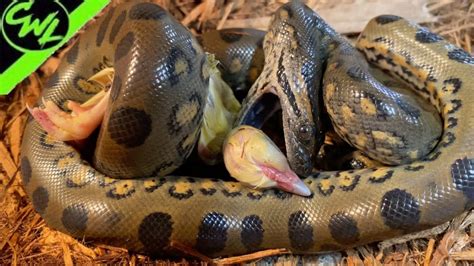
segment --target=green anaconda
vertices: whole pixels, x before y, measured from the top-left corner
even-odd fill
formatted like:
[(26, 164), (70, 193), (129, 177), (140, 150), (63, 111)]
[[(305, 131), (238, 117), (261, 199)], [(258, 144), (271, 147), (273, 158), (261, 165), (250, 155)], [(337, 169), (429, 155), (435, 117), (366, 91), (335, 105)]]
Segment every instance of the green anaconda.
[[(93, 168), (75, 149), (63, 142), (54, 140), (32, 120), (28, 122), (23, 139), (21, 165), (24, 186), (37, 211), (50, 227), (80, 238), (94, 239), (140, 252), (160, 254), (167, 252), (172, 240), (211, 256), (232, 255), (272, 248), (286, 248), (298, 254), (342, 249), (388, 238), (438, 225), (471, 208), (474, 201), (474, 135), (468, 132), (474, 128), (474, 116), (470, 113), (474, 107), (474, 59), (467, 53), (430, 32), (398, 17), (385, 15), (373, 19), (359, 38), (358, 49), (372, 62), (407, 81), (440, 111), (443, 132), (436, 146), (420, 159), (397, 166), (309, 174), (304, 180), (313, 193), (306, 198), (274, 190), (260, 191), (243, 187), (239, 183), (220, 181), (217, 175), (208, 179), (158, 175), (176, 167), (192, 148), (202, 114), (207, 75), (203, 51), (192, 36), (175, 20), (159, 6), (147, 3), (129, 3), (117, 7), (98, 20), (70, 50), (43, 92), (42, 98), (52, 100), (61, 106), (66, 99), (85, 101), (96, 91), (87, 91), (87, 79), (105, 59), (116, 69), (111, 94), (112, 100), (124, 104), (113, 107), (104, 119), (101, 134), (117, 148), (103, 151), (106, 155), (121, 156), (126, 163), (149, 163), (138, 175), (140, 179), (117, 179), (109, 177)], [(315, 151), (321, 143), (319, 114), (321, 108), (320, 89), (327, 97), (328, 112), (337, 131), (356, 146), (369, 147), (381, 139), (402, 145), (405, 139), (397, 136), (398, 127), (364, 130), (348, 128), (339, 122), (340, 117), (376, 116), (388, 120), (410, 107), (395, 97), (389, 106), (403, 110), (393, 112), (378, 100), (376, 93), (346, 93), (343, 88), (374, 83), (355, 49), (345, 47), (344, 41), (312, 10), (296, 1), (280, 7), (264, 40), (265, 60), (264, 69), (244, 103), (243, 122), (252, 123), (266, 112), (262, 102), (255, 99), (265, 92), (279, 96), (283, 113), (288, 158), (299, 173), (307, 173)], [(103, 166), (113, 172), (121, 165)], [(149, 152), (158, 148), (168, 149), (158, 154)], [(352, 98), (343, 106), (340, 98)], [(388, 154), (387, 147), (382, 145), (381, 154)]]

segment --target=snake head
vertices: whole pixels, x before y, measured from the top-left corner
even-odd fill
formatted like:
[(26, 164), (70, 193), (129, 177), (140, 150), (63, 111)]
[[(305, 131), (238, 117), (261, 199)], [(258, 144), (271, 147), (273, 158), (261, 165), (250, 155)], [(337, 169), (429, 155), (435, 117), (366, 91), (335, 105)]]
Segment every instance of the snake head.
[(230, 132), (224, 144), (223, 152), (225, 165), (230, 174), (239, 181), (250, 186), (258, 188), (266, 188), (275, 187), (285, 191), (304, 196), (308, 196), (312, 193), (305, 184), (291, 169), (285, 157), (271, 139), (260, 130), (250, 126), (239, 126)]
[(262, 73), (252, 87), (243, 105), (240, 117), (239, 124), (251, 125), (259, 128), (272, 113), (274, 109), (273, 98), (277, 98), (282, 111), (283, 127), (285, 139), (286, 153), (292, 169), (299, 175), (307, 175), (311, 173), (315, 164), (316, 152), (320, 148), (324, 137), (321, 120), (322, 102), (320, 98), (320, 82), (327, 53), (324, 48), (328, 46), (330, 37), (335, 34), (311, 9), (298, 1), (290, 1), (275, 12), (272, 25), (265, 37), (264, 43), (265, 63)]

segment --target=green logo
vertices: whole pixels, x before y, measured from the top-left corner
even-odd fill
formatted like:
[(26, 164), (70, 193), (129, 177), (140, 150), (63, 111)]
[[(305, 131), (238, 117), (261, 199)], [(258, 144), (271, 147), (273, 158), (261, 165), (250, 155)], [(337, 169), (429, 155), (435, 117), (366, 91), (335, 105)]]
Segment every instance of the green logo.
[(13, 89), (15, 85), (25, 78), (38, 68), (44, 61), (67, 41), (90, 19), (109, 3), (110, 0), (15, 0), (0, 0), (0, 6), (1, 26), (0, 43), (1, 58), (0, 61), (0, 94), (7, 94)]
[(8, 43), (15, 48), (21, 51), (31, 51), (47, 49), (57, 46), (66, 36), (69, 27), (69, 20), (67, 11), (58, 1), (52, 1), (47, 5), (42, 1), (37, 1), (31, 0), (27, 2), (14, 2), (9, 5), (5, 11), (2, 19), (3, 31), (4, 36)]

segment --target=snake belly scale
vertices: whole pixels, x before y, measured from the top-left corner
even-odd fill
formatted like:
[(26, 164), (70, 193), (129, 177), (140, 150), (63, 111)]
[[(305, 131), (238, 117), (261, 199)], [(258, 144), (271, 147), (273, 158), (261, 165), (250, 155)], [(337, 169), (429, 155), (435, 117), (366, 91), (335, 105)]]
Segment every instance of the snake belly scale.
[[(474, 137), (470, 132), (474, 125), (474, 117), (470, 112), (474, 108), (473, 83), (474, 59), (465, 52), (438, 37), (395, 16), (381, 16), (371, 21), (368, 29), (359, 40), (359, 48), (370, 60), (408, 80), (436, 105), (441, 112), (443, 132), (439, 143), (424, 159), (400, 166), (332, 172), (322, 172), (306, 177), (304, 181), (314, 193), (308, 197), (301, 197), (274, 190), (260, 191), (242, 187), (239, 183), (179, 176), (153, 177), (130, 180), (110, 178), (91, 167), (76, 150), (63, 142), (53, 140), (32, 119), (28, 122), (23, 140), (21, 164), (23, 182), (36, 210), (46, 221), (49, 226), (79, 238), (96, 239), (139, 252), (162, 254), (166, 252), (170, 241), (177, 241), (210, 256), (235, 255), (263, 249), (284, 247), (296, 253), (307, 253), (340, 249), (384, 239), (437, 225), (446, 221), (472, 207), (474, 200)], [(129, 62), (147, 68), (136, 56), (138, 46), (133, 41), (131, 46), (118, 52), (120, 46), (114, 38), (126, 38), (126, 31), (115, 36), (111, 32), (122, 32), (131, 23), (140, 28), (141, 22), (129, 22), (145, 6), (135, 3), (117, 7), (111, 15), (103, 16), (91, 30), (94, 34), (83, 35), (78, 45), (70, 51), (43, 93), (43, 97), (61, 104), (65, 99), (86, 100), (91, 94), (83, 89), (91, 86), (76, 85), (81, 79), (67, 79), (68, 75), (76, 77), (77, 59), (88, 56), (100, 61), (105, 57), (111, 62), (110, 50), (129, 58)], [(315, 13), (298, 2), (291, 2), (280, 9), (279, 20), (299, 16), (300, 21), (317, 21), (317, 25), (327, 27)], [(166, 20), (163, 9), (146, 4), (148, 11), (138, 17), (147, 22)], [(182, 82), (181, 74), (195, 75), (198, 83), (205, 83), (201, 69), (189, 71), (175, 60), (175, 81)], [(88, 69), (90, 75), (100, 62), (96, 61)], [(194, 48), (199, 55), (200, 49), (190, 41), (188, 49)], [(131, 80), (121, 76), (123, 84)], [(86, 51), (97, 45), (100, 49)], [(301, 24), (303, 32), (308, 24)], [(150, 50), (143, 41), (143, 49)], [(154, 8), (158, 13), (147, 12)], [(153, 78), (142, 76), (145, 81)], [(104, 43), (116, 43), (109, 47)], [(296, 43), (301, 46), (310, 43)]]

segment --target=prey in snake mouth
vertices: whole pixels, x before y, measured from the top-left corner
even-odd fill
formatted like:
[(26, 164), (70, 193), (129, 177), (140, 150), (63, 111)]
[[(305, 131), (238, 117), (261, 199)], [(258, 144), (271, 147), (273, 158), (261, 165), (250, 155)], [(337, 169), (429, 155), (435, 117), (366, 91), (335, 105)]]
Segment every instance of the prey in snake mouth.
[[(256, 188), (264, 188), (277, 187), (286, 191), (304, 196), (308, 196), (312, 193), (288, 165), (286, 157), (274, 143), (262, 132), (249, 127), (239, 127), (234, 131), (238, 134), (230, 133), (225, 143), (222, 143), (229, 132), (235, 118), (235, 113), (240, 107), (237, 101), (231, 94), (231, 89), (220, 80), (218, 71), (214, 64), (210, 69), (210, 92), (204, 114), (204, 119), (197, 148), (191, 154), (172, 174), (197, 177), (204, 177), (217, 174), (223, 180), (229, 180), (233, 177), (240, 181)], [(83, 159), (90, 162), (94, 162), (94, 153), (100, 130), (100, 125), (107, 109), (111, 95), (110, 88), (113, 82), (114, 68), (106, 68), (88, 79), (89, 83), (99, 87), (100, 92), (82, 104), (72, 101), (67, 101), (66, 105), (71, 112), (63, 112), (53, 101), (44, 101), (44, 108), (29, 108), (30, 113), (49, 134), (54, 139), (68, 142), (72, 146), (79, 150)], [(261, 125), (278, 111), (281, 115), (281, 107), (277, 97), (273, 94), (266, 94), (256, 106), (251, 113), (254, 126)], [(215, 157), (224, 153), (225, 165), (219, 162)], [(275, 126), (270, 130), (275, 133)]]
[[(247, 126), (240, 126), (231, 131), (224, 147), (224, 162), (239, 173), (245, 173), (242, 181), (256, 187), (275, 186), (283, 175), (290, 180), (299, 180), (289, 165), (300, 175), (311, 170), (319, 140), (305, 141), (305, 133), (317, 139), (321, 130), (319, 96), (321, 89), (326, 109), (337, 134), (352, 146), (366, 148), (396, 163), (398, 151), (406, 151), (401, 157), (416, 161), (406, 164), (337, 171), (321, 171), (305, 177), (306, 190), (295, 182), (290, 188), (283, 182), (279, 185), (287, 191), (299, 190), (306, 198), (275, 190), (259, 191), (237, 183), (218, 180), (217, 172), (199, 180), (185, 176), (170, 176), (189, 155), (197, 142), (207, 104), (209, 72), (203, 51), (189, 32), (159, 6), (149, 3), (127, 2), (98, 20), (98, 24), (85, 32), (58, 67), (57, 78), (52, 78), (41, 95), (47, 109), (49, 99), (59, 106), (69, 99), (77, 101), (79, 106), (69, 105), (77, 116), (59, 118), (65, 128), (91, 108), (81, 103), (91, 97), (92, 90), (82, 88), (103, 56), (110, 57), (115, 74), (110, 98), (115, 107), (104, 116), (96, 147), (104, 147), (101, 159), (109, 163), (112, 175), (82, 160), (79, 153), (64, 142), (53, 139), (36, 120), (27, 123), (23, 138), (21, 163), (22, 181), (35, 209), (50, 227), (80, 239), (97, 240), (135, 252), (160, 255), (172, 252), (173, 243), (179, 243), (212, 257), (238, 255), (261, 250), (283, 248), (298, 254), (341, 250), (410, 233), (447, 222), (473, 206), (474, 198), (474, 166), (473, 135), (469, 133), (474, 124), (472, 88), (473, 57), (397, 16), (379, 16), (369, 23), (358, 41), (357, 47), (366, 56), (363, 60), (353, 48), (327, 49), (328, 41), (342, 39), (322, 19), (299, 1), (292, 1), (278, 9), (272, 27), (265, 37), (265, 69), (250, 92), (237, 123), (274, 124), (269, 115), (281, 106), (281, 121), (289, 163), (270, 140), (260, 130)], [(416, 84), (413, 89), (424, 92), (441, 115), (441, 140), (431, 141), (429, 134), (406, 129), (429, 124), (432, 132), (437, 130), (436, 119), (423, 119), (424, 108), (419, 111), (399, 94), (392, 93), (371, 77), (365, 59)], [(135, 176), (137, 180), (120, 180), (114, 174), (118, 172), (126, 176)], [(298, 151), (309, 150), (308, 157), (299, 156)], [(251, 179), (262, 174), (271, 180)], [(255, 113), (261, 120), (249, 121)], [(137, 166), (131, 175), (129, 166)]]
[[(259, 77), (250, 90), (244, 103), (239, 121), (239, 125), (252, 125), (256, 127), (261, 127), (267, 117), (281, 107), (283, 126), (287, 156), (291, 166), (298, 175), (306, 176), (312, 172), (315, 162), (316, 152), (321, 145), (324, 137), (320, 115), (322, 107), (320, 97), (320, 81), (324, 59), (326, 55), (322, 50), (327, 46), (327, 39), (333, 32), (323, 32), (317, 29), (316, 25), (308, 25), (315, 21), (310, 17), (315, 14), (309, 9), (302, 8), (297, 16), (283, 8), (275, 16), (272, 27), (265, 36), (263, 47), (265, 54), (265, 66)], [(303, 33), (302, 29), (307, 29)], [(316, 47), (321, 47), (319, 51)]]

